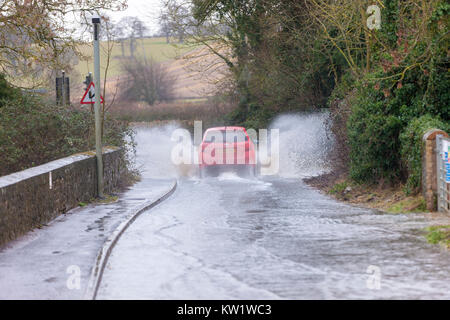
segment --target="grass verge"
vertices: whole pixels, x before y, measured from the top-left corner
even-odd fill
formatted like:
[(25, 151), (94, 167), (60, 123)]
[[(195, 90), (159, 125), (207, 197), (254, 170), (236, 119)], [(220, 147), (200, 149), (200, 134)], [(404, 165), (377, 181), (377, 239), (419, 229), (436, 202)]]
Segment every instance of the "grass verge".
[(403, 185), (392, 186), (384, 185), (376, 185), (358, 184), (349, 180), (346, 174), (329, 174), (304, 180), (310, 185), (333, 197), (338, 200), (353, 204), (359, 205), (370, 208), (381, 210), (393, 214), (412, 213), (427, 212), (426, 205), (424, 198), (420, 195), (409, 196), (405, 194)]
[(91, 199), (87, 202), (79, 202), (79, 207), (84, 207), (90, 204), (94, 204), (98, 205), (103, 204), (108, 204), (117, 202), (119, 200), (119, 196), (115, 195), (104, 194), (104, 198), (100, 199), (101, 198), (93, 198)]
[(446, 249), (450, 249), (450, 225), (439, 225), (437, 226), (432, 226), (425, 229), (426, 233), (427, 232), (426, 236), (427, 240), (430, 244), (438, 244), (446, 248)]

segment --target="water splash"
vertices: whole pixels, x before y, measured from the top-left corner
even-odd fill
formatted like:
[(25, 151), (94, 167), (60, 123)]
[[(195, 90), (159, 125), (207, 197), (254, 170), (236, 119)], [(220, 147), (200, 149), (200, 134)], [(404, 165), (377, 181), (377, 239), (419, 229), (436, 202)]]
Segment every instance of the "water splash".
[(313, 113), (289, 114), (279, 116), (270, 124), (270, 129), (280, 129), (280, 163), (279, 176), (288, 178), (297, 177), (303, 178), (314, 176), (324, 173), (329, 172), (331, 166), (328, 159), (334, 143), (333, 138), (327, 134), (326, 123), (328, 116), (328, 112), (317, 112)]
[(171, 152), (177, 142), (170, 140), (173, 132), (180, 127), (176, 122), (158, 126), (141, 126), (135, 127), (136, 133), (135, 140), (139, 147), (137, 149), (135, 165), (141, 173), (143, 177), (160, 178), (175, 178), (179, 176), (177, 168), (171, 160)]
[[(327, 158), (333, 147), (333, 139), (327, 135), (326, 124), (328, 113), (324, 112), (289, 114), (278, 116), (269, 127), (269, 129), (278, 129), (280, 134), (279, 153), (279, 176), (287, 178), (303, 178), (317, 175), (329, 171), (330, 165)], [(171, 155), (178, 142), (173, 140), (172, 136), (176, 130), (181, 128), (180, 124), (174, 122), (158, 126), (142, 126), (136, 127), (136, 134), (135, 141), (139, 145), (136, 156), (136, 166), (141, 172), (143, 177), (161, 178), (196, 177), (198, 173), (197, 166), (194, 162), (194, 158), (197, 157), (197, 151), (192, 144), (192, 139), (184, 142), (190, 144), (186, 150), (190, 150), (191, 163), (174, 164)], [(236, 176), (226, 175), (221, 178), (228, 179)]]

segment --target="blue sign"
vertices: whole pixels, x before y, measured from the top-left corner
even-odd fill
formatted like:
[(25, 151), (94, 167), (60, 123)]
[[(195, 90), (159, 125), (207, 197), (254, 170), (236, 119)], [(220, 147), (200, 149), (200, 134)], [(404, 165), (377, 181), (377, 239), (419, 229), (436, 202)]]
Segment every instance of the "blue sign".
[[(449, 156), (449, 152), (445, 152), (444, 154), (445, 158), (444, 159), (445, 163), (446, 175), (446, 183), (450, 183), (450, 167)], [(450, 150), (450, 145), (449, 148)]]

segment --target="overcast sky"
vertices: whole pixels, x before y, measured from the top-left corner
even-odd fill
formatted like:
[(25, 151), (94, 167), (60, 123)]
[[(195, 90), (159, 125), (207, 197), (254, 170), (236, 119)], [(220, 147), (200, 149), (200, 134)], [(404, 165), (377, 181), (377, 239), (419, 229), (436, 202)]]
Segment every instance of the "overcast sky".
[(128, 8), (126, 11), (109, 13), (110, 17), (116, 22), (122, 18), (126, 16), (132, 16), (139, 17), (146, 24), (149, 29), (149, 34), (153, 34), (158, 31), (158, 23), (157, 19), (161, 10), (162, 6), (162, 0), (128, 0)]

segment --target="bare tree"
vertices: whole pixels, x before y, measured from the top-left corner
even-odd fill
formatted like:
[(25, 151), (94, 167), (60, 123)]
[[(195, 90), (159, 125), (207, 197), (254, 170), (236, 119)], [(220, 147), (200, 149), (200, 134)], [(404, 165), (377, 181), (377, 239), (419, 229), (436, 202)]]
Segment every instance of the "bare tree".
[(145, 47), (144, 37), (148, 30), (147, 26), (138, 18), (136, 17), (133, 22), (133, 29), (134, 31), (138, 36), (141, 40), (141, 44), (142, 50), (144, 57), (145, 61), (147, 59)]
[(185, 39), (192, 30), (192, 26), (196, 26), (197, 24), (190, 11), (189, 7), (184, 3), (180, 4), (175, 0), (163, 0), (164, 10), (161, 12), (159, 20), (162, 33), (166, 35), (166, 39), (168, 42), (169, 36), (176, 36), (179, 43), (184, 43)]
[(196, 1), (192, 0), (162, 0), (164, 8), (163, 13), (166, 17), (167, 23), (172, 36), (176, 36), (183, 41), (183, 48), (190, 47), (194, 49), (180, 57), (183, 59), (183, 67), (190, 72), (196, 74), (214, 88), (209, 90), (208, 94), (214, 94), (218, 92), (232, 96), (236, 95), (238, 91), (235, 79), (241, 78), (242, 71), (240, 67), (240, 56), (234, 53), (239, 52), (240, 54), (243, 50), (233, 52), (236, 42), (232, 38), (237, 38), (238, 31), (236, 22), (234, 16), (221, 16), (215, 15), (209, 16), (200, 21), (195, 16), (194, 10)]
[(126, 0), (46, 0), (34, 1), (0, 0), (0, 71), (8, 76), (9, 80), (17, 85), (32, 87), (42, 85), (43, 78), (41, 73), (41, 69), (52, 70), (71, 69), (66, 59), (59, 59), (67, 52), (74, 52), (81, 56), (79, 43), (83, 41), (76, 35), (80, 32), (72, 24), (68, 24), (67, 19), (71, 17), (78, 22), (87, 22), (87, 17), (96, 12), (103, 9), (118, 10), (125, 8)]
[(173, 99), (173, 89), (176, 79), (170, 76), (164, 66), (156, 63), (151, 59), (147, 60), (133, 58), (121, 64), (125, 79), (125, 91), (124, 92), (121, 98), (124, 100), (133, 101), (144, 101), (151, 105), (152, 105), (159, 101), (167, 101)]
[(167, 13), (162, 11), (159, 17), (160, 33), (160, 34), (166, 37), (166, 43), (170, 43), (170, 39), (172, 32), (170, 25), (169, 17)]
[(121, 44), (122, 50), (122, 56), (125, 57), (125, 50), (124, 48), (125, 42), (128, 38), (129, 44), (130, 56), (134, 57), (136, 49), (136, 39), (138, 38), (142, 39), (148, 31), (148, 29), (144, 23), (138, 17), (128, 16), (123, 18), (117, 23), (116, 28), (116, 32), (119, 36)]
[(121, 49), (121, 54), (124, 59), (125, 55), (125, 43), (127, 35), (126, 33), (126, 29), (123, 24), (123, 22), (122, 20), (117, 23), (113, 24), (112, 28), (112, 32), (113, 32), (115, 36), (115, 40), (120, 43)]

